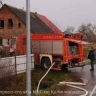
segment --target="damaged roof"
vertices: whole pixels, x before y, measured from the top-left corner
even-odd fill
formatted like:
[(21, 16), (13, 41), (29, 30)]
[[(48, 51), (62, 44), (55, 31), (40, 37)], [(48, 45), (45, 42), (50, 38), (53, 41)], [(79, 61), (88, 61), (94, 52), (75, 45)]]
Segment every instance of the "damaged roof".
[[(38, 33), (40, 34), (45, 33), (54, 33), (54, 31), (43, 22), (36, 14), (37, 13), (30, 12), (30, 30), (33, 31), (31, 32), (35, 34)], [(21, 9), (16, 8), (8, 5), (4, 4), (3, 8), (5, 6), (6, 6), (20, 19), (26, 26), (26, 11), (25, 11)]]
[(48, 26), (50, 27), (48, 28), (50, 28), (56, 33), (62, 33), (62, 31), (57, 27), (49, 20), (47, 20), (49, 19), (44, 16), (39, 14), (35, 14)]

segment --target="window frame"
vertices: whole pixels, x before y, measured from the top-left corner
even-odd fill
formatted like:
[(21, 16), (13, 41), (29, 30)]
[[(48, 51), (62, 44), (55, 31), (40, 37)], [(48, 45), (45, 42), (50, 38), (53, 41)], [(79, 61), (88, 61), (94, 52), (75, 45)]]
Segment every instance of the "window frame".
[(13, 20), (12, 19), (8, 19), (8, 26), (9, 30), (11, 28), (13, 28)]

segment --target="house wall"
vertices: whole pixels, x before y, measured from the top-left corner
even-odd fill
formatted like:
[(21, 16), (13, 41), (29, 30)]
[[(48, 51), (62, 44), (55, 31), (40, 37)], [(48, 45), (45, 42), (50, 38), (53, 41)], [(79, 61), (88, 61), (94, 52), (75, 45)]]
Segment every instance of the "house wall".
[[(4, 28), (1, 28), (0, 26), (0, 38), (1, 36), (9, 38), (10, 37), (14, 35), (21, 34), (21, 33), (25, 33), (26, 29), (26, 27), (24, 23), (13, 13), (5, 6), (1, 8), (0, 11), (0, 20), (4, 20)], [(9, 28), (8, 25), (8, 19), (12, 19), (13, 23), (13, 27)], [(18, 27), (19, 22), (21, 25), (21, 27)]]

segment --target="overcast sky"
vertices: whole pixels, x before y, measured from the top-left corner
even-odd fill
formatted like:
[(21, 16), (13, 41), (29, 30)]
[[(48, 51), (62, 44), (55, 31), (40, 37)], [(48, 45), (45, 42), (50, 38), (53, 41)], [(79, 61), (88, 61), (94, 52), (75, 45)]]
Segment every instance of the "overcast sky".
[[(87, 24), (87, 23), (91, 23), (96, 25), (96, 0), (30, 0), (30, 8), (31, 12), (38, 12), (36, 13), (44, 15), (56, 25), (63, 31), (69, 26), (77, 27), (81, 25), (82, 23)], [(3, 3), (5, 3), (12, 6), (20, 8), (22, 8), (24, 7), (25, 11), (26, 9), (26, 0), (3, 0)]]

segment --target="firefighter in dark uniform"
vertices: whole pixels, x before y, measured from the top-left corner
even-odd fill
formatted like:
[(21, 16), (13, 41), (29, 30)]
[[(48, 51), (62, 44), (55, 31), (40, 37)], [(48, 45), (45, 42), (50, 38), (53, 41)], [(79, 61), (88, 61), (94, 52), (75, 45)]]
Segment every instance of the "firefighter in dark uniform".
[(91, 47), (91, 51), (90, 49), (88, 56), (88, 60), (89, 58), (91, 62), (91, 67), (90, 71), (94, 71), (94, 66), (95, 54), (95, 49), (94, 51), (93, 47)]

